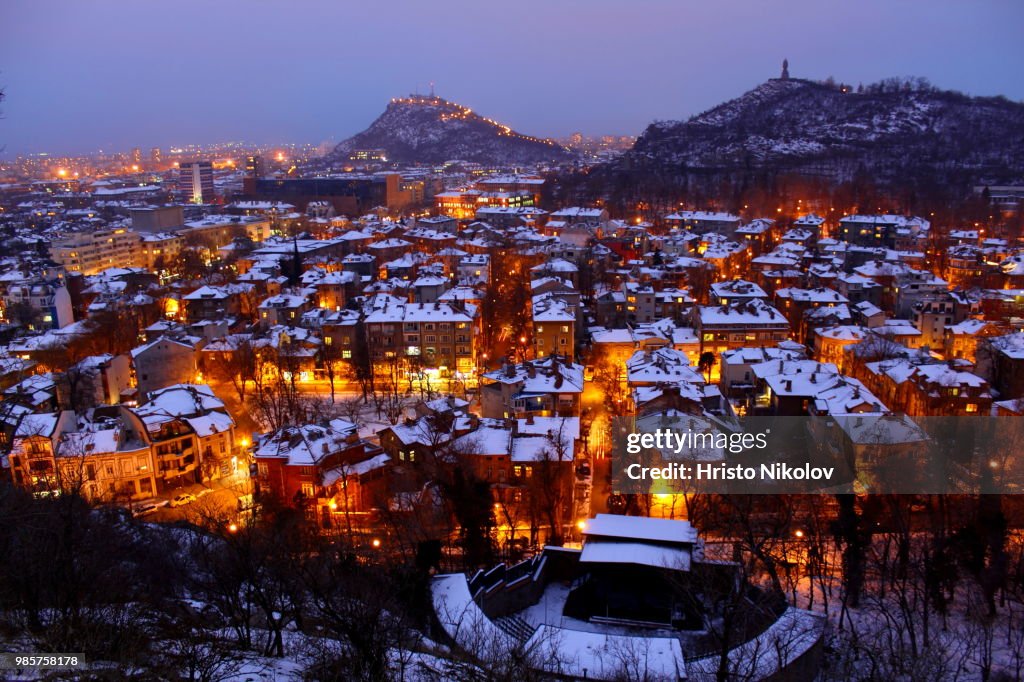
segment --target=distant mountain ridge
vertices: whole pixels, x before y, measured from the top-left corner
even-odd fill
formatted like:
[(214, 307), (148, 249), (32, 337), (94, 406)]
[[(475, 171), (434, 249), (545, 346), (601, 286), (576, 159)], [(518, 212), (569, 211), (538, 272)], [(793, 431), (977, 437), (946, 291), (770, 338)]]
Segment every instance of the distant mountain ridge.
[(765, 170), (805, 174), (842, 182), (864, 172), (881, 185), (899, 183), (910, 177), (931, 182), (1006, 184), (1024, 180), (1024, 105), (998, 97), (974, 97), (894, 80), (864, 89), (806, 80), (772, 79), (742, 95), (687, 120), (651, 123), (629, 152), (614, 162), (611, 172), (681, 178), (689, 174), (707, 174)]
[(413, 95), (406, 98), (392, 99), (383, 113), (365, 130), (337, 145), (334, 151), (335, 157), (344, 157), (358, 149), (385, 149), (389, 161), (408, 163), (441, 163), (452, 159), (484, 163), (527, 164), (569, 160), (574, 157), (571, 152), (553, 141), (521, 134), (502, 124), (474, 113), (471, 109), (439, 97)]

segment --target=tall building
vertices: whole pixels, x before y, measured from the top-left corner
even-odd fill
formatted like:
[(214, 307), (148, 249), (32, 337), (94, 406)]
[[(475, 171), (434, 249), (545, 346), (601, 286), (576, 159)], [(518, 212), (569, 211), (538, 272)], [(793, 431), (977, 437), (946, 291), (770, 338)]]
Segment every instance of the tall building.
[(190, 203), (200, 204), (211, 203), (214, 197), (213, 166), (208, 160), (180, 163), (179, 169), (177, 190), (182, 199)]
[(263, 177), (265, 174), (265, 166), (263, 158), (261, 155), (251, 155), (247, 157), (246, 164), (246, 172), (250, 177), (257, 178)]
[(132, 163), (136, 165), (141, 164), (142, 157), (141, 153), (141, 149), (138, 147), (133, 147), (131, 154)]
[(160, 147), (152, 147), (149, 153), (150, 161), (154, 168), (160, 165), (162, 161), (162, 153)]

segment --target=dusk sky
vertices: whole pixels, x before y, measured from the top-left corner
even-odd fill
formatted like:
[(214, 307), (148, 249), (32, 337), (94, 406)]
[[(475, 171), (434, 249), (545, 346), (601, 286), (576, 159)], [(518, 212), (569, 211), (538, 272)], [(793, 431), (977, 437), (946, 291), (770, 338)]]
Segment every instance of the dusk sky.
[(529, 134), (556, 136), (579, 130), (588, 134), (638, 134), (651, 119), (681, 119), (738, 95), (779, 72), (782, 58), (789, 57), (792, 76), (867, 83), (891, 76), (923, 75), (940, 87), (1024, 101), (1024, 1), (949, 2), (897, 0), (800, 0), (769, 2), (762, 0), (476, 0), (373, 0), (179, 0), (175, 2), (3, 0), (0, 4), (0, 86), (6, 90), (0, 140), (7, 156), (28, 152), (81, 152), (241, 140), (261, 143), (338, 141), (368, 126), (391, 97), (426, 90), (433, 79), (437, 93)]

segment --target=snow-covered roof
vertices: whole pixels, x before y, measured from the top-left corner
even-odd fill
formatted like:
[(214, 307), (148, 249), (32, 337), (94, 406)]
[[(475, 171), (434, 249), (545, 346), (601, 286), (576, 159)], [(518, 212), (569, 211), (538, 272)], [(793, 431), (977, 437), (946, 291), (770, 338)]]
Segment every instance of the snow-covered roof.
[(721, 282), (716, 282), (711, 285), (711, 289), (714, 294), (720, 298), (736, 297), (759, 298), (767, 298), (767, 293), (756, 283), (741, 279), (735, 279)]
[(627, 380), (630, 385), (646, 383), (667, 383), (678, 384), (682, 383), (699, 384), (705, 383), (704, 377), (690, 365), (688, 354), (681, 351), (666, 347), (650, 351), (639, 350), (626, 361)]
[(709, 306), (698, 306), (698, 312), (699, 318), (702, 326), (721, 325), (764, 325), (789, 326), (786, 318), (775, 308), (769, 305), (760, 299), (750, 299), (723, 305)]

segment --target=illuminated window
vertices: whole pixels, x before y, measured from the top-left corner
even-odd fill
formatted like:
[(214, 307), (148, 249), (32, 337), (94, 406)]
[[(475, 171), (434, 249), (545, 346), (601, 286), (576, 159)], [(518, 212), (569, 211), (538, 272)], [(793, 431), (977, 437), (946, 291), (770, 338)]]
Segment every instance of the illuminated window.
[(969, 413), (976, 413), (978, 410), (978, 405), (973, 403), (970, 403), (966, 405), (965, 411)]

